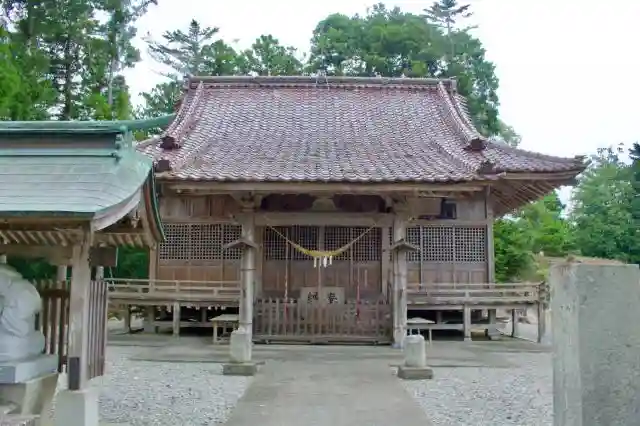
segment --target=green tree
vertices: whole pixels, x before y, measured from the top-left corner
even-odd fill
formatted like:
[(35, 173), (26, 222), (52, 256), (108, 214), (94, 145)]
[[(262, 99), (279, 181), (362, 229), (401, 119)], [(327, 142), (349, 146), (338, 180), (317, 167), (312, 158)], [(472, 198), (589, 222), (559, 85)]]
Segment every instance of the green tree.
[(222, 40), (217, 38), (219, 29), (214, 27), (204, 27), (195, 19), (190, 22), (189, 28), (185, 31), (180, 29), (163, 32), (162, 41), (156, 41), (149, 37), (146, 38), (149, 54), (158, 63), (170, 70), (162, 74), (169, 80), (158, 84), (148, 92), (141, 94), (145, 102), (138, 110), (136, 115), (141, 118), (152, 117), (173, 112), (182, 92), (182, 80), (185, 76), (194, 75), (233, 75), (237, 73), (238, 67), (238, 56), (234, 49)]
[(554, 257), (561, 257), (566, 255), (575, 250), (575, 244), (573, 236), (573, 230), (569, 222), (561, 216), (565, 207), (561, 202), (556, 192), (553, 192), (537, 202), (531, 203), (523, 207), (516, 215), (518, 219), (523, 222), (523, 227), (526, 229), (529, 236), (531, 249), (533, 253), (544, 253), (544, 255)]
[(517, 133), (513, 127), (507, 124), (501, 120), (498, 121), (499, 128), (496, 140), (512, 147), (518, 147), (522, 140), (521, 136)]
[[(494, 65), (485, 59), (485, 51), (480, 41), (463, 30), (456, 30), (447, 35), (440, 26), (429, 22), (424, 17), (402, 12), (398, 7), (390, 10), (378, 3), (365, 16), (355, 15), (351, 17), (340, 14), (333, 14), (321, 21), (314, 30), (308, 67), (309, 72), (324, 68), (329, 75), (379, 76), (394, 77), (457, 77), (459, 93), (467, 97), (471, 114), (480, 131), (488, 135), (500, 134), (500, 124), (497, 117), (498, 98), (496, 92), (498, 85)], [(450, 48), (451, 42), (455, 47), (453, 56)]]
[(534, 260), (529, 230), (524, 222), (510, 218), (504, 218), (494, 221), (494, 227), (495, 275), (497, 282), (507, 282), (516, 280), (524, 273), (532, 269)]
[(109, 110), (109, 119), (120, 118), (125, 114), (124, 107), (125, 102), (127, 106), (126, 114), (129, 114), (127, 90), (124, 80), (119, 74), (125, 69), (131, 67), (140, 60), (140, 52), (133, 46), (132, 42), (137, 34), (137, 30), (134, 24), (141, 16), (145, 14), (150, 6), (157, 4), (157, 0), (103, 0), (102, 9), (107, 14), (108, 18), (101, 29), (104, 35), (104, 48), (107, 52), (108, 65), (106, 67), (106, 99)]
[(634, 223), (632, 207), (634, 196), (634, 191), (632, 181), (632, 167), (620, 159), (623, 147), (600, 149), (597, 155), (592, 156), (592, 165), (584, 172), (572, 194), (573, 207), (570, 217), (575, 226), (574, 232), (577, 245), (585, 256), (606, 258), (634, 262), (640, 261), (633, 258), (634, 248), (638, 246), (637, 237), (637, 230)]
[(295, 48), (288, 46), (282, 46), (277, 39), (270, 35), (262, 35), (255, 41), (250, 49), (245, 50), (242, 54), (238, 56), (238, 72), (241, 74), (266, 76), (273, 75), (300, 75), (303, 70), (303, 64), (297, 56), (297, 52)]
[(165, 32), (162, 36), (162, 41), (155, 41), (147, 36), (148, 51), (153, 60), (171, 69), (164, 75), (172, 79), (180, 79), (185, 76), (194, 75), (234, 75), (237, 69), (236, 64), (237, 55), (233, 48), (217, 37), (220, 28), (212, 27), (202, 27), (200, 23), (195, 19), (190, 22), (189, 28), (186, 32), (180, 29)]

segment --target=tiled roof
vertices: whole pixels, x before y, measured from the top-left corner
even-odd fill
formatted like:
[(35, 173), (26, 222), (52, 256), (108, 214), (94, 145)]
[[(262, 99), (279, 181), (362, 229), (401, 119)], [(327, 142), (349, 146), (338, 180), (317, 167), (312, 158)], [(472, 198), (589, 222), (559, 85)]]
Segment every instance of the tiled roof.
[(486, 140), (471, 123), (464, 100), (456, 91), (455, 80), (422, 79), (279, 77), (200, 77), (191, 79), (175, 120), (162, 137), (143, 142), (137, 148), (155, 160), (158, 172), (163, 171), (163, 178), (183, 180), (241, 181), (390, 182), (457, 182), (488, 178), (502, 172), (579, 172), (585, 167), (579, 159), (554, 157), (524, 151)]

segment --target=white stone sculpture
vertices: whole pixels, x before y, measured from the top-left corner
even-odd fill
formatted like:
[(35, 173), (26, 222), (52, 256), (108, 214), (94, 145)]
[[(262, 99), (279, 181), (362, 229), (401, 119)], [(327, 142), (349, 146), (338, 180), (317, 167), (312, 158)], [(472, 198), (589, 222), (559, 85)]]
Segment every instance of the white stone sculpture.
[(41, 298), (35, 287), (21, 276), (15, 269), (5, 264), (0, 264), (0, 361), (13, 361), (28, 358), (42, 353), (45, 345), (45, 340), (42, 332), (35, 330), (35, 315), (41, 310), (42, 304)]

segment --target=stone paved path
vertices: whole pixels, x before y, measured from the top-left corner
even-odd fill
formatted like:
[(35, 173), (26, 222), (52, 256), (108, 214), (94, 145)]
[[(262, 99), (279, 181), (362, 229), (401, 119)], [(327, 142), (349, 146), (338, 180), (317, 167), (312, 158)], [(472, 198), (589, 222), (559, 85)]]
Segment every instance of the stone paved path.
[(305, 426), (425, 426), (431, 425), (421, 409), (392, 373), (388, 359), (361, 359), (346, 358), (341, 352), (307, 360), (272, 360), (262, 367), (255, 380), (224, 426), (282, 426), (286, 425)]

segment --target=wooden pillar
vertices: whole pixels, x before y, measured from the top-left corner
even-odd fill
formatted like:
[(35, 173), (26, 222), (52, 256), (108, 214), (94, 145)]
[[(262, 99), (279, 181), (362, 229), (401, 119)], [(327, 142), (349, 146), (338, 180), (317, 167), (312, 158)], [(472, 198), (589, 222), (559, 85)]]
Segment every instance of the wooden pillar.
[[(149, 250), (149, 266), (148, 270), (149, 284), (149, 292), (155, 292), (155, 282), (157, 275), (157, 270), (158, 254), (157, 249), (154, 247)], [(154, 325), (156, 318), (156, 306), (146, 306), (144, 308), (143, 329), (145, 333), (156, 333), (158, 328)], [(131, 306), (127, 306), (129, 319), (129, 324), (131, 321)], [(129, 331), (131, 330), (129, 325)]]
[[(491, 284), (495, 284), (495, 260), (493, 232), (493, 223), (494, 219), (493, 212), (493, 208), (491, 202), (491, 187), (487, 186), (485, 189), (485, 198), (484, 202), (485, 208), (485, 217), (487, 226), (486, 231), (486, 256), (487, 278), (487, 282)], [(488, 337), (493, 338), (498, 337), (499, 333), (497, 327), (497, 309), (488, 309), (488, 327), (486, 331)]]
[[(405, 250), (396, 250), (393, 254), (393, 267), (394, 271), (393, 288), (393, 343), (395, 347), (402, 347), (407, 331), (407, 296), (406, 292), (407, 288), (407, 254)], [(407, 217), (403, 214), (397, 214), (394, 219), (393, 234), (394, 243), (406, 239), (406, 229)]]
[(381, 291), (384, 298), (388, 301), (388, 293), (390, 281), (390, 272), (391, 268), (390, 261), (390, 255), (389, 251), (390, 245), (390, 228), (386, 225), (381, 227), (381, 287), (382, 285)]
[(245, 243), (242, 255), (241, 265), (242, 287), (240, 305), (240, 312), (239, 327), (245, 329), (250, 336), (252, 332), (254, 294), (254, 281), (256, 265), (255, 226), (255, 217), (253, 212), (246, 212), (242, 216), (241, 224), (242, 228), (242, 239)]
[(91, 236), (89, 232), (83, 235), (82, 240), (73, 247), (72, 270), (70, 292), (68, 346), (68, 390), (79, 390), (84, 388), (88, 379), (88, 366), (89, 326), (88, 328), (90, 314), (89, 287), (91, 279), (91, 271), (89, 262), (91, 242)]

